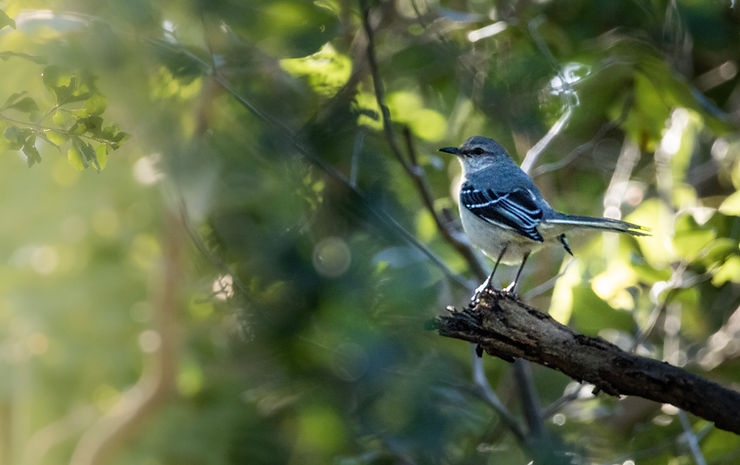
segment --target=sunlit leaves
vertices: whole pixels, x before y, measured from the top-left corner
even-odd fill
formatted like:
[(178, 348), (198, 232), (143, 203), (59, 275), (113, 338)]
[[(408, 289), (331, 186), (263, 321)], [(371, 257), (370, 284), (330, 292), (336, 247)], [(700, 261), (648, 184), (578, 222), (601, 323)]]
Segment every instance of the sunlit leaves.
[[(238, 302), (241, 293), (249, 296), (248, 314), (279, 321), (254, 325), (254, 335), (234, 371), (210, 345), (225, 344), (217, 328), (197, 334), (183, 325), (183, 348), (201, 361), (185, 359), (176, 376), (182, 402), (197, 401), (197, 418), (211, 418), (215, 401), (271, 438), (288, 437), (288, 456), (309, 456), (309, 462), (394, 460), (367, 448), (366, 444), (391, 444), (413, 463), (463, 463), (460, 449), (425, 457), (429, 442), (465, 447), (488, 463), (527, 463), (530, 459), (503, 460), (498, 451), (517, 447), (505, 434), (493, 445), (475, 448), (492, 415), (485, 408), (469, 407), (459, 383), (468, 371), (468, 347), (419, 333), (422, 321), (444, 305), (464, 303), (469, 295), (439, 277), (424, 256), (378, 229), (337, 180), (295, 170), (295, 141), (342, 174), (379, 209), (386, 210), (457, 272), (468, 273), (466, 265), (441, 238), (430, 212), (420, 208), (418, 192), (389, 153), (367, 63), (356, 2), (297, 0), (199, 1), (196, 9), (191, 2), (148, 2), (145, 24), (156, 24), (153, 32), (133, 21), (101, 61), (66, 46), (100, 38), (80, 28), (56, 41), (52, 67), (43, 71), (46, 90), (6, 87), (0, 98), (0, 114), (28, 124), (1, 123), (2, 141), (36, 163), (47, 140), (64, 154), (51, 167), (80, 177), (75, 169), (100, 169), (126, 136), (106, 115), (106, 107), (153, 134), (151, 143), (138, 143), (134, 178), (149, 185), (164, 173), (176, 175), (193, 218), (209, 218), (205, 248), (227, 266), (235, 284), (246, 283), (229, 301), (207, 301), (195, 321), (221, 320), (241, 311), (221, 312), (214, 305)], [(624, 193), (623, 214), (637, 208), (627, 219), (650, 227), (654, 236), (640, 239), (597, 233), (571, 240), (576, 257), (549, 297), (547, 290), (532, 304), (589, 333), (630, 335), (646, 327), (654, 307), (669, 298), (684, 313), (660, 316), (647, 343), (661, 357), (664, 319), (684, 324), (676, 345), (694, 352), (723, 321), (737, 272), (737, 215), (740, 172), (733, 149), (709, 150), (714, 136), (707, 109), (689, 92), (697, 77), (671, 70), (667, 43), (662, 42), (663, 12), (658, 10), (656, 31), (641, 30), (654, 17), (620, 7), (580, 1), (571, 9), (556, 8), (553, 2), (528, 2), (526, 8), (502, 10), (491, 2), (457, 2), (455, 15), (433, 2), (369, 2), (380, 76), (397, 137), (407, 125), (438, 210), (451, 221), (455, 211), (444, 162), (428, 163), (437, 147), (457, 144), (474, 133), (496, 137), (520, 154), (537, 142), (561, 113), (560, 98), (547, 93), (553, 77), (576, 63), (592, 66), (593, 74), (571, 82), (582, 99), (567, 127), (548, 146), (542, 157), (567, 158), (571, 149), (593, 138), (594, 148), (572, 158), (573, 163), (536, 179), (548, 199), (568, 213), (598, 215), (602, 200), (625, 137), (643, 150), (624, 183), (614, 176), (610, 200)], [(605, 444), (597, 431), (604, 422), (581, 423), (576, 412), (599, 410), (599, 418), (609, 418), (611, 400), (598, 397), (586, 409), (578, 399), (561, 412), (566, 425), (548, 426), (602, 445), (613, 458), (641, 447), (639, 443), (624, 445), (640, 430), (643, 443), (653, 447), (656, 428), (648, 423), (624, 426), (628, 440)], [(110, 242), (140, 217), (138, 211), (111, 208), (84, 223), (79, 255), (98, 237)], [(525, 267), (522, 295), (553, 276), (564, 251), (537, 253)], [(136, 238), (111, 272), (118, 281), (126, 265), (147, 271), (158, 257), (147, 240)], [(161, 415), (150, 437), (174, 436), (201, 451), (203, 435), (188, 436)], [(455, 402), (451, 423), (436, 420), (439, 402), (421, 402), (419, 395), (441, 390)], [(546, 382), (549, 370), (534, 370), (542, 402), (558, 399), (566, 381)], [(367, 372), (332, 382), (354, 353), (368, 354)], [(109, 6), (131, 10), (130, 2), (111, 1), (87, 11), (118, 28), (135, 15), (105, 19)], [(38, 80), (41, 69), (18, 52), (0, 51), (0, 65), (36, 67), (29, 75)], [(508, 23), (506, 32), (470, 43), (468, 33), (489, 23)], [(691, 63), (698, 72), (713, 61), (735, 60), (729, 53), (713, 50)], [(685, 277), (705, 279), (687, 290), (657, 292), (684, 283), (670, 278), (685, 266)], [(237, 94), (269, 117), (249, 113), (216, 80), (227, 79)], [(508, 364), (490, 361), (485, 367), (496, 391)], [(241, 393), (261, 410), (245, 415), (230, 402)], [(204, 429), (235, 436), (227, 422), (194, 421)], [(234, 381), (234, 395), (224, 395), (222, 379), (217, 373), (247, 373)], [(101, 82), (75, 68), (75, 55), (85, 55)], [(597, 47), (619, 33), (636, 37), (607, 48)], [(318, 379), (327, 399), (305, 401)], [(535, 17), (542, 21), (542, 44), (527, 26)], [(183, 163), (183, 147), (193, 146), (198, 163)], [(422, 376), (440, 372), (451, 377), (413, 385)], [(145, 443), (136, 454), (168, 456)], [(269, 426), (264, 404), (279, 418), (280, 427)], [(594, 136), (606, 118), (620, 123)], [(580, 462), (609, 462), (609, 457), (587, 457)], [(86, 199), (102, 202), (101, 196), (80, 190)], [(209, 447), (213, 462), (229, 461)], [(153, 338), (138, 339), (146, 353)], [(590, 60), (580, 60), (584, 48), (592, 48)], [(254, 462), (240, 442), (245, 464)], [(514, 272), (503, 268), (503, 285)], [(406, 433), (419, 431), (426, 444)], [(721, 135), (733, 147), (735, 135)], [(622, 18), (637, 18), (625, 29)], [(671, 181), (658, 190), (656, 179)], [(93, 251), (89, 263), (101, 260)]]
[(41, 157), (35, 145), (36, 140), (36, 136), (32, 134), (25, 141), (22, 147), (22, 150), (26, 157), (28, 165), (31, 166), (37, 163), (41, 162)]
[(61, 105), (89, 99), (92, 95), (94, 91), (94, 80), (92, 76), (88, 74), (75, 73), (57, 66), (53, 65), (45, 68), (42, 74), (42, 79), (44, 84), (49, 91), (55, 98), (57, 105)]
[(728, 215), (740, 216), (740, 191), (736, 191), (725, 199), (719, 207), (719, 212), (723, 214)]
[(185, 100), (191, 98), (201, 91), (203, 79), (191, 75), (181, 76), (173, 73), (170, 68), (163, 66), (155, 73), (154, 77), (151, 81), (151, 91), (153, 97), (159, 99), (176, 98)]
[(281, 58), (306, 56), (315, 52), (324, 44), (333, 38), (340, 30), (339, 20), (334, 12), (314, 3), (300, 0), (256, 0), (238, 5), (230, 5), (234, 10), (229, 11), (230, 14), (221, 19), (239, 35), (250, 41), (259, 42), (260, 48), (273, 56)]
[(716, 231), (710, 228), (700, 228), (690, 215), (678, 215), (675, 221), (675, 234), (672, 241), (673, 249), (678, 256), (685, 260), (691, 261), (695, 260), (706, 253), (706, 248), (717, 236)]
[(4, 136), (8, 143), (10, 149), (16, 150), (20, 150), (23, 146), (28, 137), (32, 136), (34, 132), (29, 129), (25, 128), (21, 128), (14, 126), (9, 126), (4, 132)]
[(390, 93), (387, 103), (393, 119), (396, 122), (407, 124), (411, 129), (415, 135), (422, 139), (432, 142), (437, 142), (441, 140), (445, 133), (447, 123), (445, 118), (437, 111), (425, 107), (423, 101), (417, 93), (409, 91)]
[(87, 166), (82, 154), (75, 145), (71, 145), (67, 151), (67, 159), (70, 165), (76, 169), (81, 171), (85, 169)]
[(203, 75), (207, 68), (203, 60), (198, 57), (195, 53), (183, 47), (175, 46), (168, 42), (160, 41), (153, 41), (155, 53), (159, 56), (161, 62), (169, 72), (171, 77), (181, 81), (186, 84)]
[[(439, 142), (444, 135), (447, 125), (445, 118), (437, 111), (426, 107), (420, 96), (412, 91), (404, 91), (389, 94), (386, 102), (393, 122), (407, 125), (417, 137), (430, 142)], [(358, 116), (358, 124), (377, 130), (381, 130), (383, 125), (375, 95), (370, 93), (360, 92), (355, 97), (356, 112)]]
[(563, 324), (567, 324), (570, 319), (572, 313), (574, 302), (573, 288), (581, 283), (582, 279), (582, 266), (580, 261), (575, 259), (570, 259), (567, 265), (568, 269), (560, 270), (564, 273), (557, 281), (553, 290), (550, 306), (548, 312), (554, 319)]
[(712, 279), (712, 285), (719, 286), (729, 281), (736, 283), (740, 283), (740, 256), (736, 255), (731, 255), (719, 268), (715, 273)]
[(106, 100), (104, 96), (98, 93), (91, 96), (85, 103), (83, 107), (84, 112), (90, 115), (96, 116), (101, 115), (104, 111), (106, 107)]
[(15, 29), (16, 25), (16, 24), (14, 20), (7, 15), (4, 11), (0, 9), (0, 29), (9, 26)]
[(626, 289), (637, 284), (637, 275), (633, 268), (627, 263), (620, 260), (613, 260), (605, 271), (594, 277), (590, 283), (594, 292), (600, 298), (608, 302), (613, 308), (631, 310), (634, 308), (634, 301), (631, 295)]
[(624, 129), (630, 134), (632, 140), (638, 141), (644, 150), (652, 151), (657, 148), (665, 122), (670, 112), (670, 108), (661, 97), (660, 91), (648, 77), (641, 73), (636, 73), (634, 79), (635, 105), (623, 124)]
[(353, 107), (357, 116), (357, 125), (377, 130), (381, 130), (383, 126), (380, 114), (380, 109), (377, 104), (376, 97), (372, 94), (364, 92), (360, 92), (354, 97)]
[(346, 83), (350, 76), (352, 68), (351, 59), (345, 55), (338, 53), (330, 43), (326, 43), (319, 51), (306, 57), (280, 60), (280, 64), (283, 69), (296, 76), (306, 76), (311, 87), (318, 93), (325, 96), (332, 96)]
[(35, 145), (36, 141), (36, 134), (30, 129), (13, 126), (9, 126), (4, 132), (4, 136), (8, 143), (9, 148), (16, 150), (20, 150), (25, 154), (29, 167), (41, 161), (41, 157)]
[[(89, 73), (72, 71), (58, 66), (47, 66), (42, 72), (42, 82), (54, 99), (55, 103), (39, 120), (40, 109), (36, 99), (28, 95), (26, 91), (11, 93), (0, 108), (0, 121), (4, 120), (7, 126), (3, 135), (10, 149), (23, 151), (30, 166), (41, 161), (41, 156), (36, 146), (39, 139), (59, 149), (66, 144), (71, 144), (66, 149), (68, 162), (77, 169), (92, 167), (99, 171), (106, 166), (108, 152), (119, 148), (126, 136), (114, 123), (106, 126), (103, 116), (106, 106), (106, 98), (96, 90), (94, 83), (95, 78)], [(7, 111), (19, 112), (26, 115), (27, 121), (3, 115)]]
[(79, 170), (82, 170), (89, 167), (95, 167), (99, 172), (104, 166), (104, 162), (102, 165), (98, 159), (98, 153), (92, 145), (78, 137), (72, 136), (72, 144), (68, 151), (68, 160), (72, 166)]
[(0, 107), (0, 111), (8, 109), (13, 109), (25, 113), (34, 113), (39, 110), (38, 106), (33, 98), (27, 96), (25, 91), (11, 94), (6, 100), (4, 104)]

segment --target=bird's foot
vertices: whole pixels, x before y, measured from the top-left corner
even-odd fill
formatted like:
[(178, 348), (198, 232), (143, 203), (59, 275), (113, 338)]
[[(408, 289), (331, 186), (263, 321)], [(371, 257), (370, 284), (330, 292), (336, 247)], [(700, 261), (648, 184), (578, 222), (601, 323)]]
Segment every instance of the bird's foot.
[(513, 281), (510, 285), (503, 289), (502, 288), (502, 292), (516, 299), (518, 299), (518, 295), (516, 291), (517, 283)]
[(477, 305), (480, 301), (480, 296), (485, 292), (490, 292), (495, 290), (492, 285), (490, 279), (486, 279), (475, 291), (470, 301), (470, 307)]

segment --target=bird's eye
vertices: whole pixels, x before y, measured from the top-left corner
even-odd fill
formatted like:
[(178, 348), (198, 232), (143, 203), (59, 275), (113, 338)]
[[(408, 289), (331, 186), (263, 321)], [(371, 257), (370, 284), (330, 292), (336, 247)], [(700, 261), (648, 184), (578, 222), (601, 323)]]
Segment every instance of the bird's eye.
[(471, 154), (476, 155), (480, 155), (484, 153), (484, 150), (478, 146), (470, 151)]

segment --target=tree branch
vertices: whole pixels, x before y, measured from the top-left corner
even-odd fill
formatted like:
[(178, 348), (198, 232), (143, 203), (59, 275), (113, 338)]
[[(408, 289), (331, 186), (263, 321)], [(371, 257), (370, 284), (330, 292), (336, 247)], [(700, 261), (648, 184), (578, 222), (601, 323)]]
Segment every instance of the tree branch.
[(577, 380), (594, 384), (597, 390), (612, 395), (635, 395), (662, 403), (669, 403), (714, 423), (719, 428), (740, 434), (740, 394), (670, 364), (628, 353), (602, 339), (582, 335), (557, 322), (548, 315), (524, 304), (508, 294), (495, 291), (482, 294), (479, 304), (459, 311), (448, 307), (449, 315), (439, 317), (433, 322), (440, 335), (464, 340), (478, 344), (483, 351), (510, 362), (522, 358), (556, 369)]
[(383, 130), (392, 153), (404, 170), (414, 183), (424, 205), (431, 215), (438, 229), (444, 238), (466, 261), (471, 269), (479, 279), (484, 279), (487, 274), (469, 243), (451, 230), (449, 224), (445, 223), (434, 207), (434, 200), (422, 169), (418, 164), (412, 137), (408, 127), (404, 127), (404, 137), (410, 162), (405, 159), (393, 130), (390, 112), (385, 102), (385, 93), (379, 70), (375, 49), (374, 31), (370, 21), (370, 11), (365, 0), (360, 0), (364, 30), (367, 37), (367, 59), (372, 79), (377, 104), (381, 111)]
[(483, 366), (481, 357), (474, 356), (472, 367), (473, 369), (473, 381), (476, 387), (476, 392), (493, 407), (500, 416), (503, 421), (510, 429), (519, 442), (524, 442), (526, 433), (518, 421), (505, 406), (501, 401), (491, 386), (487, 378)]
[(464, 239), (460, 234), (454, 231), (450, 223), (444, 219), (436, 210), (434, 206), (434, 201), (422, 167), (418, 164), (412, 136), (409, 128), (404, 126), (403, 131), (407, 149), (412, 164), (408, 167), (403, 165), (408, 175), (414, 182), (423, 202), (425, 207), (432, 217), (438, 230), (442, 236), (465, 260), (470, 268), (479, 279), (485, 279), (488, 273), (478, 259), (469, 242)]
[(164, 220), (163, 249), (160, 283), (155, 299), (156, 323), (152, 334), (159, 338), (153, 347), (150, 363), (134, 386), (122, 393), (118, 402), (83, 433), (74, 450), (70, 461), (70, 465), (97, 465), (114, 462), (114, 454), (126, 441), (140, 432), (141, 425), (174, 394), (177, 366), (176, 334), (177, 330), (176, 314), (181, 283), (183, 237), (181, 233), (182, 226), (174, 213), (168, 213)]

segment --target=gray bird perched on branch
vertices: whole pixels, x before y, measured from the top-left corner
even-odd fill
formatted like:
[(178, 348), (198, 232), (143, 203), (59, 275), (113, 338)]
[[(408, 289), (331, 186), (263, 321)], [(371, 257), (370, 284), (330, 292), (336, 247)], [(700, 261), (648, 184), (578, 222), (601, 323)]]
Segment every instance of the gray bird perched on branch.
[(551, 208), (529, 176), (517, 166), (504, 149), (495, 141), (486, 137), (476, 136), (468, 139), (459, 147), (447, 147), (439, 150), (458, 156), (462, 166), (462, 184), (460, 192), (460, 212), (463, 228), (473, 246), (480, 249), (495, 262), (492, 272), (483, 284), (475, 291), (474, 300), (483, 289), (492, 288), (492, 280), (499, 263), (510, 264), (521, 263), (514, 280), (505, 290), (514, 294), (524, 265), (530, 254), (544, 245), (560, 244), (568, 253), (573, 255), (565, 236), (566, 232), (579, 229), (596, 229), (630, 234), (634, 236), (646, 236), (647, 228), (620, 220), (571, 215), (558, 212)]

